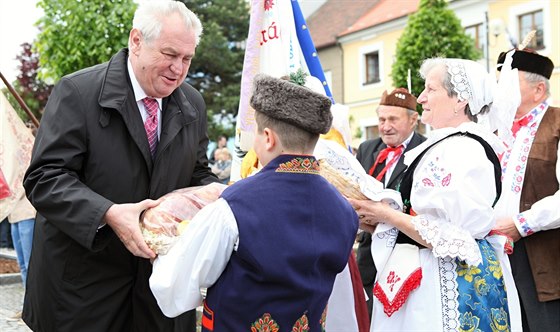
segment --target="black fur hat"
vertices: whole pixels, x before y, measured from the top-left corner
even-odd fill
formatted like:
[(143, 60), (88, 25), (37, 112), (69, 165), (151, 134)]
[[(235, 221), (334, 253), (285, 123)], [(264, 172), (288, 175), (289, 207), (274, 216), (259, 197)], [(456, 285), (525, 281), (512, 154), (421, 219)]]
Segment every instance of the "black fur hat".
[[(550, 79), (552, 72), (554, 68), (554, 65), (550, 58), (540, 55), (533, 51), (528, 49), (523, 50), (516, 50), (513, 56), (512, 68), (516, 68), (519, 70), (538, 74), (545, 77), (545, 78)], [(507, 52), (503, 52), (499, 55), (497, 63), (498, 65), (498, 70), (501, 71), (501, 65), (504, 63)]]
[(332, 104), (329, 98), (310, 89), (287, 80), (273, 77), (265, 74), (257, 74), (253, 80), (253, 90), (250, 102), (255, 111), (263, 113), (272, 118), (288, 123), (315, 134), (324, 134), (328, 132), (331, 126), (333, 117), (330, 109)]

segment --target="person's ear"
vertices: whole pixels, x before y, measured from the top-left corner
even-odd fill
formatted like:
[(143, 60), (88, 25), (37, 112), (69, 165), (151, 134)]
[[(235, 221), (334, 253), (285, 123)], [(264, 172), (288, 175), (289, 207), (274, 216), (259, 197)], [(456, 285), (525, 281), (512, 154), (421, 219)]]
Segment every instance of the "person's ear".
[(456, 116), (459, 112), (459, 110), (463, 110), (464, 111), (468, 102), (467, 100), (462, 100), (458, 99), (457, 102), (457, 106), (456, 104), (454, 111)]
[(141, 48), (141, 45), (143, 41), (143, 37), (141, 32), (137, 28), (133, 28), (130, 32), (129, 39), (129, 49), (131, 54), (137, 55)]
[(534, 101), (536, 102), (541, 100), (546, 93), (546, 85), (543, 81), (536, 83), (535, 88)]
[(265, 136), (265, 150), (267, 151), (271, 151), (276, 146), (277, 142), (277, 138), (274, 132), (274, 131), (267, 127), (265, 128), (264, 128), (263, 132)]
[(469, 103), (468, 102), (467, 100), (462, 100), (458, 99), (457, 104), (459, 105), (456, 105), (460, 108), (462, 108), (467, 107), (465, 106)]

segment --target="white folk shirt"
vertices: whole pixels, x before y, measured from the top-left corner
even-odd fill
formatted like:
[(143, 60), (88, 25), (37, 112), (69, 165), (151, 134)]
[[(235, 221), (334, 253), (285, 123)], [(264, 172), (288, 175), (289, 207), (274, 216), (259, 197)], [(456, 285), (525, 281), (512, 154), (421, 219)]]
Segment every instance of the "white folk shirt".
[[(151, 290), (162, 312), (168, 317), (175, 317), (182, 313), (196, 308), (201, 305), (203, 298), (200, 290), (212, 286), (218, 279), (224, 270), (233, 252), (239, 245), (239, 233), (235, 217), (229, 205), (224, 199), (220, 198), (215, 202), (208, 205), (198, 212), (181, 235), (179, 240), (171, 248), (167, 254), (158, 256), (154, 262), (152, 274), (149, 280)], [(326, 320), (326, 331), (337, 331), (358, 332), (357, 320), (354, 310), (354, 300), (351, 279), (349, 270), (348, 266), (336, 277), (329, 303), (329, 308)]]
[[(520, 213), (519, 209), (521, 193), (523, 189), (523, 185), (528, 157), (532, 144), (540, 123), (548, 107), (547, 103), (542, 103), (530, 112), (527, 116), (532, 116), (532, 120), (525, 126), (521, 127), (512, 146), (507, 149), (502, 158), (502, 192), (501, 197), (495, 208), (496, 218), (513, 217), (514, 222), (518, 230), (523, 237), (527, 236), (535, 232), (558, 228), (560, 227), (560, 190), (553, 195), (545, 197), (533, 204), (530, 209)], [(556, 168), (556, 178), (560, 183), (560, 164), (557, 159)], [(557, 154), (560, 155), (560, 144)]]

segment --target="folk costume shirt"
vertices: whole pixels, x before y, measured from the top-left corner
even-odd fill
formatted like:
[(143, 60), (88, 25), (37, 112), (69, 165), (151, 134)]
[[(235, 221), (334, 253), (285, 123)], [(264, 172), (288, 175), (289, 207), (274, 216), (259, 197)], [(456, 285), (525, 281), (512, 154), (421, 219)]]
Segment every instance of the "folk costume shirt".
[[(539, 231), (560, 228), (560, 192), (557, 191), (555, 194), (544, 198), (532, 205), (530, 209), (520, 213), (519, 209), (521, 194), (525, 177), (525, 172), (527, 163), (534, 139), (542, 119), (548, 108), (547, 103), (541, 103), (525, 116), (529, 120), (527, 124), (519, 129), (511, 146), (507, 148), (502, 158), (503, 188), (502, 196), (496, 206), (496, 218), (514, 216), (513, 220), (521, 236), (525, 237)], [(560, 163), (556, 162), (556, 178), (560, 183)], [(557, 154), (560, 155), (560, 145)]]
[(308, 325), (314, 331), (325, 325), (325, 310), (336, 276), (346, 267), (358, 226), (357, 215), (348, 202), (320, 175), (318, 162), (310, 156), (280, 155), (253, 176), (237, 182), (225, 190), (220, 199), (201, 210), (191, 222), (179, 241), (167, 254), (155, 260), (150, 285), (161, 309), (167, 316), (172, 317), (198, 306), (202, 303), (201, 288), (208, 288), (205, 300), (202, 325), (204, 331), (233, 331), (248, 330), (264, 322), (283, 331), (298, 326)]
[[(413, 218), (412, 223), (423, 239), (431, 245), (432, 249), (422, 247), (419, 251), (419, 260), (423, 276), (419, 287), (412, 291), (403, 306), (389, 317), (384, 311), (384, 305), (374, 296), (372, 324), (372, 331), (446, 331), (463, 329), (468, 330), (468, 326), (483, 330), (490, 330), (489, 324), (501, 328), (507, 327), (514, 331), (521, 331), (520, 309), (508, 259), (504, 251), (505, 238), (500, 236), (488, 236), (494, 225), (494, 215), (492, 206), (496, 197), (494, 168), (480, 143), (472, 138), (458, 135), (445, 139), (432, 147), (425, 153), (414, 171), (410, 200)], [(405, 154), (405, 164), (410, 165), (417, 156), (434, 143), (456, 132), (469, 132), (481, 137), (497, 151), (501, 145), (496, 136), (480, 130), (477, 124), (470, 122), (457, 127), (434, 130), (427, 141)], [(379, 272), (390, 262), (392, 252), (399, 230), (384, 225), (376, 230), (372, 237), (372, 255)], [(484, 306), (494, 308), (492, 312), (483, 312), (469, 300), (471, 294), (477, 291), (488, 305)]]

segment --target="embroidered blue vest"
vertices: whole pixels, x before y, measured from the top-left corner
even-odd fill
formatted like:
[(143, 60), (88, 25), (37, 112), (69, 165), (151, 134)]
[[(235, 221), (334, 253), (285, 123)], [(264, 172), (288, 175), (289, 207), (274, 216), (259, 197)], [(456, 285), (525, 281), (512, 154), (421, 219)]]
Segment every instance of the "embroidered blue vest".
[(319, 175), (319, 164), (312, 156), (280, 155), (258, 173), (226, 189), (222, 195), (233, 211), (239, 231), (239, 247), (233, 254), (223, 273), (214, 285), (208, 289), (203, 311), (203, 331), (258, 331), (265, 330), (292, 331), (293, 326), (302, 331), (320, 331), (324, 323), (324, 312), (336, 275), (343, 270), (348, 260), (357, 231), (358, 221), (357, 215), (347, 200), (340, 195), (332, 185)]

